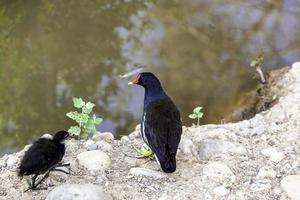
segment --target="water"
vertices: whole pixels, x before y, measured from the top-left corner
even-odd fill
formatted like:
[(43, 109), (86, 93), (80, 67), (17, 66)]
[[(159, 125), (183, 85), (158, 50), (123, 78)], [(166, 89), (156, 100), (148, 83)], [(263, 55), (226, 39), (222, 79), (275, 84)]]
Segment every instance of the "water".
[(128, 0), (124, 1), (96, 0), (75, 1), (63, 0), (42, 0), (20, 1), (0, 0), (0, 7), (0, 137), (0, 154), (18, 150), (34, 138), (45, 132), (54, 132), (60, 129), (66, 129), (73, 124), (65, 115), (72, 107), (71, 98), (76, 96), (96, 103), (95, 113), (106, 120), (96, 128), (100, 131), (110, 131), (118, 135), (125, 135), (131, 132), (142, 115), (143, 89), (137, 86), (129, 87), (127, 83), (129, 78), (121, 79), (120, 75), (135, 69), (135, 66), (144, 65), (144, 70), (156, 73), (168, 94), (173, 98), (181, 111), (184, 124), (190, 126), (192, 122), (187, 116), (195, 106), (203, 105), (205, 114), (201, 123), (217, 123), (234, 110), (239, 99), (256, 86), (256, 82), (253, 78), (254, 70), (249, 67), (249, 63), (259, 52), (260, 47), (265, 50), (264, 71), (290, 64), (300, 58), (300, 4), (299, 0), (263, 1), (258, 0), (246, 2), (237, 0), (219, 1), (174, 0), (170, 1), (146, 1)]

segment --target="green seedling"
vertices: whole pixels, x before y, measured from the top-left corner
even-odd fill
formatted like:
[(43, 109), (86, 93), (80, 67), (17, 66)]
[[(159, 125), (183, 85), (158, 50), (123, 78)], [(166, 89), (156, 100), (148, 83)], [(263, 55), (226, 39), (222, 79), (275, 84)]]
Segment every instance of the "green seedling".
[(194, 108), (193, 113), (189, 115), (189, 118), (193, 119), (197, 119), (197, 126), (201, 125), (200, 124), (200, 120), (203, 116), (204, 115), (202, 111), (201, 113), (202, 107), (198, 106), (199, 107)]
[(126, 156), (136, 158), (147, 158), (149, 157), (150, 159), (154, 159), (154, 155), (151, 149), (144, 143), (140, 149), (139, 149), (135, 147), (133, 147), (135, 150), (137, 154), (138, 155), (131, 155), (124, 153)]
[(72, 119), (72, 120), (76, 121), (77, 125), (73, 126), (70, 127), (68, 131), (71, 135), (75, 136), (81, 139), (88, 139), (88, 138), (90, 134), (94, 134), (96, 131), (96, 125), (99, 125), (103, 120), (102, 118), (98, 118), (95, 114), (91, 115), (91, 113), (95, 105), (94, 103), (89, 102), (85, 103), (82, 99), (83, 98), (75, 98), (74, 96), (73, 101), (73, 106), (76, 108), (81, 110), (81, 112), (75, 111), (67, 113), (66, 116)]

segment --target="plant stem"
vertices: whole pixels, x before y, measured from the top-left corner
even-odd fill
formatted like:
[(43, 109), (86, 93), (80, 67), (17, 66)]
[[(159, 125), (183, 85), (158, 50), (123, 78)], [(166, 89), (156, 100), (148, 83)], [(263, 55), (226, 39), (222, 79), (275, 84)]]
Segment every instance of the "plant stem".
[(199, 126), (200, 121), (200, 117), (198, 117), (197, 120), (197, 126)]

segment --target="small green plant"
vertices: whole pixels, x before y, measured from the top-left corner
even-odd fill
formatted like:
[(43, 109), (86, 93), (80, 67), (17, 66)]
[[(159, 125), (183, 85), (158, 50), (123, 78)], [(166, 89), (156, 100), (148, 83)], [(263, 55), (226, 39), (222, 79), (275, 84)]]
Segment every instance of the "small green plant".
[(67, 113), (66, 116), (77, 122), (78, 125), (74, 126), (71, 126), (68, 131), (70, 134), (76, 136), (81, 139), (86, 139), (88, 138), (90, 134), (92, 134), (96, 132), (96, 125), (98, 125), (104, 120), (101, 118), (99, 118), (94, 115), (95, 114), (91, 115), (91, 113), (95, 105), (96, 104), (94, 104), (90, 102), (85, 103), (82, 99), (83, 98), (75, 98), (74, 96), (73, 101), (74, 108), (81, 109), (81, 112), (75, 111)]
[(193, 113), (189, 115), (189, 118), (193, 119), (197, 119), (197, 126), (201, 125), (200, 124), (200, 120), (203, 116), (204, 115), (202, 111), (201, 113), (202, 107), (198, 106), (199, 107), (194, 108)]

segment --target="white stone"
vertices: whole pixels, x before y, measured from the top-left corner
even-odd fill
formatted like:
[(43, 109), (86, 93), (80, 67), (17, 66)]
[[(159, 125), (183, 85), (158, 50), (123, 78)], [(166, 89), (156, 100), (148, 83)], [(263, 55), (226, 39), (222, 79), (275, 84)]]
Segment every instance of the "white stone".
[(84, 145), (85, 147), (88, 151), (95, 150), (97, 149), (97, 147), (96, 143), (92, 140), (87, 140)]
[(166, 175), (158, 171), (153, 170), (144, 168), (131, 168), (130, 171), (131, 174), (136, 175), (149, 176), (158, 178), (162, 178), (166, 177)]
[(273, 178), (277, 177), (276, 176), (276, 172), (273, 169), (273, 168), (269, 166), (265, 166), (261, 168), (260, 169), (257, 175), (257, 179)]
[(140, 131), (141, 129), (141, 125), (139, 123), (135, 128), (136, 131)]
[(230, 191), (225, 187), (223, 185), (221, 186), (215, 187), (213, 190), (214, 194), (218, 195), (219, 196), (224, 196), (228, 195)]
[(114, 135), (112, 133), (108, 132), (96, 132), (98, 133), (94, 134), (93, 139), (98, 140), (104, 140), (108, 142), (110, 142), (114, 140)]
[(98, 147), (99, 148), (104, 151), (108, 151), (112, 150), (112, 146), (108, 143), (102, 140), (98, 141), (96, 143)]
[(200, 150), (199, 152), (200, 158), (206, 159), (211, 157), (215, 155), (222, 154), (235, 154), (240, 155), (247, 154), (247, 151), (245, 147), (239, 144), (221, 140), (219, 139), (207, 139), (200, 143)]
[(276, 148), (270, 147), (268, 148), (266, 148), (261, 151), (262, 154), (270, 158), (270, 160), (276, 163), (280, 162), (284, 157), (285, 156), (284, 153), (280, 152), (277, 151)]
[(203, 171), (204, 176), (205, 176), (209, 179), (219, 183), (221, 183), (226, 186), (230, 186), (231, 185), (235, 182), (236, 178), (235, 176), (228, 166), (220, 162), (212, 161), (211, 161), (204, 166)]
[(16, 163), (17, 165), (18, 159), (17, 157), (13, 155), (9, 155), (9, 156), (6, 162), (7, 167), (11, 167), (15, 165)]
[(292, 200), (300, 200), (300, 175), (289, 175), (282, 179), (280, 185), (281, 183), (281, 187), (284, 191), (291, 199)]
[(130, 141), (129, 137), (127, 136), (123, 136), (122, 135), (121, 140), (123, 143), (128, 143), (126, 142)]
[(89, 170), (102, 170), (106, 169), (110, 166), (111, 162), (111, 161), (108, 155), (102, 151), (98, 150), (92, 150), (94, 151), (89, 151), (81, 153), (78, 156), (77, 154), (77, 159), (79, 163), (79, 164), (83, 166)]
[(179, 144), (179, 149), (185, 154), (192, 154), (193, 148), (194, 148), (194, 144), (193, 144), (192, 140), (184, 138), (182, 138)]
[(258, 180), (253, 183), (250, 188), (253, 192), (257, 192), (269, 189), (272, 187), (271, 184), (271, 180), (265, 179), (267, 180)]
[(112, 197), (108, 194), (106, 194), (101, 186), (94, 185), (90, 184), (65, 184), (67, 185), (62, 185), (55, 188), (49, 193), (46, 199), (47, 200), (112, 200)]

